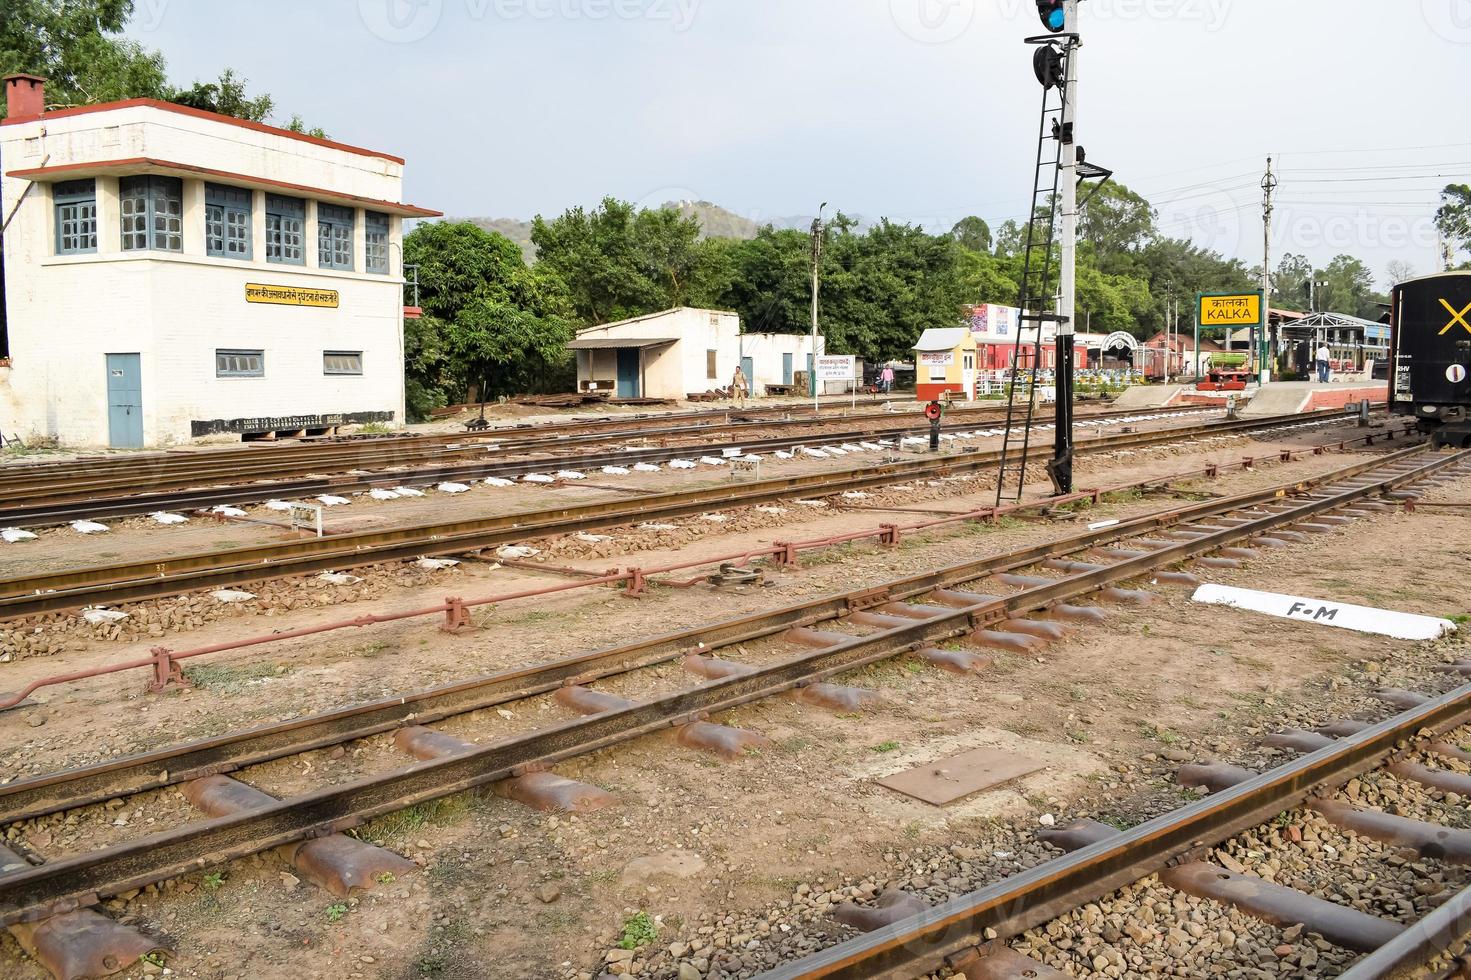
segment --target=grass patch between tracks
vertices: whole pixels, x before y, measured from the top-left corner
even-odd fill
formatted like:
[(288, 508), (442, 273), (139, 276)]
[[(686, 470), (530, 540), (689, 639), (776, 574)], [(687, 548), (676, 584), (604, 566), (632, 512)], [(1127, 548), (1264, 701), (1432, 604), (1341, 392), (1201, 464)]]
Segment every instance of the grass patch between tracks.
[(427, 825), (446, 826), (460, 822), (480, 805), (480, 796), (472, 791), (421, 803), (373, 820), (357, 832), (358, 837), (380, 845), (386, 845), (418, 831)]
[(239, 694), (247, 687), (275, 678), (284, 676), (292, 672), (292, 668), (286, 664), (266, 663), (243, 665), (202, 665), (184, 668), (184, 675), (193, 686), (223, 694)]

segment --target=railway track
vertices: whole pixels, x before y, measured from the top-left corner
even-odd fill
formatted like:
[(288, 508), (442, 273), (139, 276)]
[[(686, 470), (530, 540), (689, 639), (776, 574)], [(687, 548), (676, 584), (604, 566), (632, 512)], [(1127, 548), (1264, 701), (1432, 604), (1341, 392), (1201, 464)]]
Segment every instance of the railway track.
[[(1152, 596), (1125, 586), (1145, 575), (1162, 584), (1196, 581), (1181, 565), (1194, 560), (1214, 567), (1238, 565), (1264, 547), (1280, 547), (1391, 508), (1384, 498), (1411, 494), (1415, 485), (1462, 477), (1471, 469), (1471, 451), (1436, 455), (1419, 446), (1343, 468), (1314, 480), (1182, 506), (1027, 548), (753, 616), (311, 717), (11, 783), (0, 788), (0, 823), (25, 833), (24, 820), (176, 785), (209, 819), (0, 873), (0, 924), (44, 922), (136, 888), (276, 848), (302, 875), (330, 889), (373, 888), (374, 872), (397, 858), (341, 833), (407, 806), (491, 784), (502, 794), (545, 808), (591, 806), (603, 791), (554, 776), (550, 766), (648, 734), (664, 733), (684, 744), (731, 758), (764, 743), (762, 735), (709, 721), (714, 714), (782, 694), (809, 705), (847, 711), (876, 706), (874, 693), (834, 683), (846, 671), (899, 656), (912, 656), (960, 674), (985, 669), (981, 654), (941, 647), (958, 641), (975, 647), (1029, 652), (1104, 614), (1086, 600), (1147, 605)], [(1444, 732), (1471, 719), (1471, 688), (1464, 688), (1314, 753), (1289, 771), (1253, 777), (1173, 816), (1081, 850), (1046, 873), (1034, 873), (839, 946), (776, 976), (911, 976), (947, 966), (945, 957), (983, 944), (986, 927), (1008, 935), (1076, 904), (1077, 896), (1109, 891), (1152, 870), (1140, 863), (1185, 854), (1208, 835), (1227, 835), (1259, 823), (1356, 766), (1373, 767), (1410, 734), (1426, 729)], [(250, 766), (389, 732), (398, 748), (418, 762), (278, 800), (224, 775)], [(479, 744), (462, 741), (428, 726), (484, 708), (553, 694), (556, 704), (582, 716)], [(673, 686), (636, 703), (611, 692), (620, 678), (652, 666), (679, 661), (698, 684)], [(1036, 902), (1013, 890), (1032, 886)]]
[[(373, 489), (470, 481), (492, 477), (512, 478), (552, 467), (595, 467), (663, 462), (684, 456), (742, 450), (764, 454), (804, 446), (833, 445), (913, 433), (923, 421), (895, 424), (892, 416), (884, 416), (869, 427), (723, 443), (692, 442), (689, 429), (671, 430), (677, 444), (652, 447), (622, 447), (601, 452), (576, 451), (578, 445), (628, 440), (630, 433), (570, 441), (537, 439), (520, 444), (483, 445), (436, 451), (417, 460), (441, 463), (448, 456), (466, 455), (482, 457), (477, 460), (413, 468), (416, 460), (393, 452), (342, 459), (324, 468), (341, 472), (331, 475), (320, 472), (324, 467), (271, 461), (175, 466), (160, 474), (127, 473), (95, 479), (74, 475), (7, 483), (0, 472), (0, 525), (35, 527), (60, 524), (75, 520), (136, 516), (162, 511), (257, 503), (272, 499), (366, 492)], [(1081, 417), (1080, 421), (1116, 422), (1144, 417), (1136, 412), (1102, 412)], [(971, 431), (978, 425), (1002, 420), (991, 416), (941, 427), (945, 435)], [(1209, 409), (1186, 408), (1147, 415), (1205, 415)], [(732, 430), (722, 427), (693, 435), (698, 439)]]
[[(832, 494), (986, 469), (999, 464), (1000, 451), (969, 451), (954, 455), (924, 456), (855, 469), (802, 476), (785, 477), (535, 511), (381, 529), (118, 564), (102, 565), (0, 579), (0, 620), (101, 603), (111, 604), (166, 596), (194, 590), (433, 555), (458, 554), (534, 538), (700, 514), (711, 510), (760, 504), (791, 497)], [(1104, 435), (1079, 444), (1079, 455), (1159, 445), (1179, 440), (1276, 429), (1352, 417), (1353, 412), (1327, 412), (1312, 416), (1295, 415), (1249, 420), (1219, 421), (1136, 433)]]
[[(1359, 788), (1386, 778), (1399, 798), (1466, 792), (1471, 778), (1445, 764), (1467, 762), (1467, 753), (1441, 738), (1471, 723), (1471, 685), (1463, 685), (1440, 697), (1381, 691), (1385, 700), (1405, 710), (1377, 723), (1329, 721), (1316, 733), (1282, 732), (1267, 741), (1303, 748), (1305, 755), (1263, 774), (1219, 763), (1183, 766), (1178, 777), (1183, 785), (1211, 789), (1207, 798), (1125, 831), (1087, 819), (1039, 834), (1066, 855), (949, 902), (880, 925), (871, 932), (761, 975), (761, 980), (880, 977), (906, 980), (932, 973), (981, 980), (1023, 977), (1056, 980), (1070, 975), (1012, 948), (1010, 941), (1123, 889), (1127, 896), (1111, 906), (1133, 922), (1128, 910), (1182, 895), (1209, 900), (1288, 931), (1295, 942), (1276, 951), (1271, 967), (1311, 946), (1307, 975), (1318, 975), (1319, 937), (1345, 961), (1359, 960), (1339, 975), (1356, 980), (1419, 976), (1464, 976), (1469, 961), (1448, 958), (1437, 973), (1423, 970), (1471, 934), (1471, 889), (1438, 895), (1439, 907), (1409, 924), (1357, 909), (1350, 893), (1330, 886), (1354, 879), (1333, 848), (1305, 852), (1297, 847), (1316, 822), (1330, 831), (1357, 835), (1429, 865), (1460, 869), (1471, 862), (1471, 832), (1461, 826), (1415, 819), (1363, 804)], [(1263, 847), (1317, 854), (1318, 870), (1283, 871), (1282, 876), (1329, 883), (1335, 902), (1273, 881)], [(1211, 967), (1222, 975), (1252, 975), (1262, 964), (1230, 948), (1213, 955)], [(1111, 956), (1083, 966), (1102, 975), (1125, 976)], [(1380, 907), (1397, 905), (1392, 894), (1374, 890)], [(1263, 878), (1230, 854), (1265, 869)], [(1148, 944), (1154, 936), (1146, 928), (1136, 934)], [(1221, 847), (1244, 833), (1251, 835), (1235, 846)]]
[[(411, 437), (363, 442), (312, 444), (265, 449), (239, 448), (109, 457), (0, 466), (0, 488), (10, 509), (51, 501), (217, 485), (241, 486), (253, 481), (284, 480), (310, 475), (319, 477), (359, 470), (401, 469), (401, 480), (417, 476), (408, 468), (484, 456), (561, 455), (586, 447), (654, 438), (695, 447), (719, 437), (751, 433), (755, 439), (773, 428), (807, 432), (831, 427), (836, 437), (849, 438), (875, 432), (892, 433), (928, 427), (921, 415), (877, 412), (846, 416), (755, 419), (739, 416), (610, 429), (587, 424), (589, 429), (512, 431), (500, 436), (479, 435), (452, 439)], [(1005, 419), (1004, 410), (987, 407), (951, 410), (952, 430)], [(1107, 411), (1082, 413), (1085, 418), (1122, 417), (1139, 412)], [(1197, 407), (1158, 410), (1149, 414), (1166, 415), (1203, 411)]]

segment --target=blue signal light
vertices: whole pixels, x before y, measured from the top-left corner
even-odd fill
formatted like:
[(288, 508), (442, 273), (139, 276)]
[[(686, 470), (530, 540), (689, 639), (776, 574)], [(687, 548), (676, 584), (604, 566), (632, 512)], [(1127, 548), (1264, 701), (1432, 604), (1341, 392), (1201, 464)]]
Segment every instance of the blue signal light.
[(1055, 32), (1062, 31), (1065, 27), (1065, 11), (1059, 7), (1048, 12), (1046, 19), (1046, 26), (1051, 30)]

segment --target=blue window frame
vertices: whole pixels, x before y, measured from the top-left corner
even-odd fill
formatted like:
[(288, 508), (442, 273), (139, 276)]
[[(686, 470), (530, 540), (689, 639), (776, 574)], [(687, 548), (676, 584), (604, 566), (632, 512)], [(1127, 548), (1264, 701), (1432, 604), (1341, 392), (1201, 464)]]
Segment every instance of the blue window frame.
[(206, 228), (205, 232), (207, 255), (249, 261), (253, 255), (251, 214), (253, 192), (245, 189), (210, 183), (205, 185), (206, 206), (205, 211)]
[(389, 248), (390, 220), (388, 215), (369, 211), (365, 213), (365, 272), (384, 275), (389, 274)]
[(266, 195), (266, 261), (272, 263), (305, 265), (305, 200), (277, 195)]
[(157, 176), (125, 177), (119, 181), (122, 248), (128, 251), (139, 250), (182, 251), (183, 184), (180, 178)]
[(232, 377), (245, 378), (255, 378), (264, 377), (264, 350), (231, 350), (216, 350), (216, 376), (222, 378)]
[(56, 254), (73, 254), (97, 252), (97, 216), (96, 183), (94, 178), (58, 183), (53, 188), (56, 219)]
[(324, 204), (317, 204), (317, 215), (319, 255), (318, 267), (351, 271), (354, 267), (353, 252), (353, 226), (355, 215), (353, 209)]

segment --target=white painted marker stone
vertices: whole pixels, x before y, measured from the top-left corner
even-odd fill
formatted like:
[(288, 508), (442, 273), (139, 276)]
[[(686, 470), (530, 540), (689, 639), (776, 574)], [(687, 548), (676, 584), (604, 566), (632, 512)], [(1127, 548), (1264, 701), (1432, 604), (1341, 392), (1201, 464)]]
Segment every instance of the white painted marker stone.
[(1434, 639), (1456, 630), (1456, 625), (1448, 620), (1331, 601), (1257, 591), (1212, 584), (1201, 585), (1193, 596), (1194, 601), (1244, 609), (1278, 617), (1408, 640), (1423, 640)]

